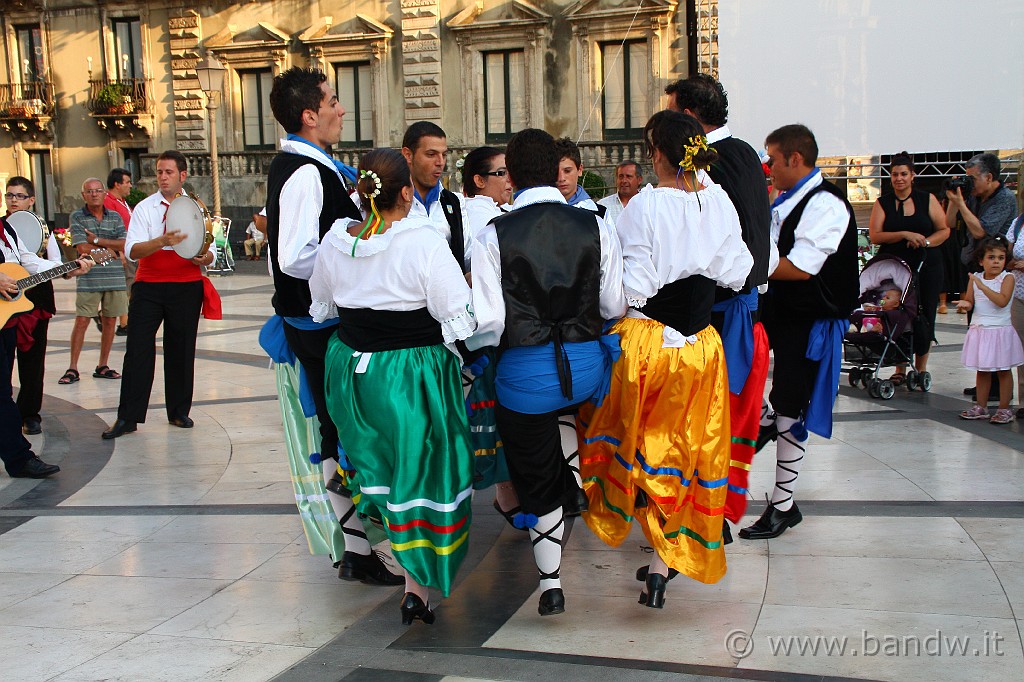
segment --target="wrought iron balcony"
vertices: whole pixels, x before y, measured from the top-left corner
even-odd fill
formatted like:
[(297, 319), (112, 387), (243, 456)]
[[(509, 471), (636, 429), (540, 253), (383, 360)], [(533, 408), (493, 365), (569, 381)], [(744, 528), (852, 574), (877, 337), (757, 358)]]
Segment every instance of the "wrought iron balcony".
[(19, 135), (26, 134), (33, 135), (48, 132), (48, 125), (54, 115), (55, 103), (54, 88), (51, 81), (31, 81), (26, 83), (16, 83), (0, 84), (0, 127), (13, 134)]
[(90, 88), (87, 106), (91, 115), (101, 127), (111, 132), (119, 130), (140, 130), (147, 135), (153, 124), (153, 113), (148, 94), (150, 80), (135, 78), (133, 79), (95, 79), (89, 81)]

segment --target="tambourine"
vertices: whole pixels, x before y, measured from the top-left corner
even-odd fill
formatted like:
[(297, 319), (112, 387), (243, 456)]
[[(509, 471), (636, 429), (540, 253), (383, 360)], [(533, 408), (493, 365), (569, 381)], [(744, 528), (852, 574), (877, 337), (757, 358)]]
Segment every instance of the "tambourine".
[(27, 251), (39, 255), (48, 239), (49, 231), (45, 222), (38, 216), (30, 211), (20, 210), (12, 213), (7, 217), (7, 221), (15, 231)]
[(190, 259), (204, 256), (214, 240), (212, 216), (204, 204), (199, 200), (193, 197), (179, 194), (170, 203), (166, 212), (166, 225), (168, 231), (179, 231), (187, 235), (184, 240), (172, 246), (173, 250), (182, 258)]

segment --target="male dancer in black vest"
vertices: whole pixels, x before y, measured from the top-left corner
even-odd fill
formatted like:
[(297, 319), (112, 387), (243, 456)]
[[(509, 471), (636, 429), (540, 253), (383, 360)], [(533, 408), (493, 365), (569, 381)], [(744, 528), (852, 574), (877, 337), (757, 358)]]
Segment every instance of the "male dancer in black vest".
[[(728, 97), (721, 83), (708, 74), (698, 74), (666, 86), (668, 108), (693, 116), (703, 126), (708, 144), (718, 152), (718, 159), (708, 171), (709, 176), (726, 191), (738, 213), (743, 239), (754, 260), (744, 288), (739, 293), (726, 288), (717, 287), (712, 323), (722, 336), (729, 373), (732, 444), (725, 518), (737, 524), (746, 510), (748, 474), (752, 461), (768, 367), (768, 343), (763, 327), (757, 324), (759, 317), (758, 289), (768, 281), (771, 218), (766, 182), (759, 156), (749, 144), (733, 136), (728, 127)], [(732, 541), (729, 525), (725, 522), (723, 534), (726, 544)]]
[(495, 218), (475, 236), (472, 247), (473, 296), (478, 328), (468, 347), (498, 346), (500, 354), (496, 370), (497, 426), (502, 435), (510, 476), (523, 510), (514, 519), (515, 526), (529, 529), (540, 576), (541, 593), (538, 611), (542, 616), (564, 612), (564, 599), (559, 577), (563, 531), (563, 502), (577, 484), (563, 455), (558, 425), (558, 413), (599, 395), (609, 380), (613, 354), (601, 336), (602, 322), (625, 314), (625, 298), (622, 291), (622, 259), (618, 239), (609, 226), (593, 212), (568, 206), (556, 186), (559, 160), (552, 137), (544, 131), (529, 128), (514, 135), (506, 148), (506, 167), (516, 192), (512, 211)]
[[(337, 459), (339, 446), (338, 432), (327, 411), (324, 399), (324, 358), (330, 336), (336, 331), (337, 318), (326, 324), (315, 324), (310, 315), (311, 296), (308, 285), (320, 243), (335, 220), (345, 217), (360, 220), (361, 215), (349, 196), (341, 173), (327, 150), (339, 140), (344, 112), (333, 89), (322, 72), (294, 67), (276, 77), (269, 97), (275, 118), (289, 134), (268, 172), (267, 235), (275, 291), (272, 301), (276, 314), (284, 319), (284, 336), (306, 373), (320, 424), (322, 457)], [(403, 584), (404, 579), (390, 572), (372, 551), (349, 497), (330, 492), (331, 501), (343, 529), (345, 549), (339, 568), (340, 578), (376, 584)]]
[(769, 504), (758, 521), (738, 533), (742, 539), (773, 539), (803, 519), (792, 497), (806, 449), (808, 430), (829, 439), (832, 431), (832, 408), (837, 391), (841, 360), (842, 338), (859, 295), (856, 225), (852, 209), (840, 190), (823, 179), (816, 165), (818, 148), (811, 130), (796, 123), (775, 130), (765, 139), (774, 186), (783, 192), (772, 205), (771, 237), (777, 248), (778, 265), (773, 269), (761, 313), (775, 357), (770, 399), (775, 415), (765, 408), (758, 445), (778, 439), (776, 483)]

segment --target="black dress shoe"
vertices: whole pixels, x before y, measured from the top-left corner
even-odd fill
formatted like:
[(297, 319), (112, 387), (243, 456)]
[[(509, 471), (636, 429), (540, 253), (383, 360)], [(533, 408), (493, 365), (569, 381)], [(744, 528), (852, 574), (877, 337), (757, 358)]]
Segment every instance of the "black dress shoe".
[(132, 422), (121, 419), (117, 419), (113, 425), (107, 430), (102, 433), (102, 438), (107, 440), (117, 438), (128, 433), (136, 432), (137, 426), (136, 422)]
[(23, 423), (23, 432), (27, 435), (37, 435), (41, 433), (41, 422), (37, 419), (25, 419)]
[(768, 539), (778, 537), (787, 529), (801, 523), (802, 515), (795, 503), (788, 511), (781, 511), (769, 502), (767, 507), (759, 520), (750, 526), (739, 531), (740, 539)]
[(435, 614), (430, 610), (429, 605), (424, 603), (418, 596), (412, 593), (406, 593), (400, 605), (400, 609), (402, 614), (402, 623), (405, 625), (411, 625), (414, 620), (418, 619), (429, 625), (434, 623), (435, 619)]
[[(645, 582), (649, 572), (649, 566), (645, 565), (636, 570), (636, 580), (640, 582)], [(680, 573), (676, 570), (669, 567), (667, 579), (669, 582)]]
[(55, 465), (51, 465), (44, 462), (36, 456), (33, 456), (24, 462), (20, 467), (8, 472), (12, 478), (44, 478), (60, 471), (60, 467)]
[(339, 569), (339, 578), (348, 581), (360, 581), (366, 584), (379, 585), (401, 585), (405, 583), (405, 578), (393, 573), (385, 566), (378, 553), (372, 552), (368, 555), (361, 555), (354, 552), (344, 551)]
[(963, 389), (963, 395), (973, 398), (976, 398), (977, 389), (974, 386)]
[(646, 588), (641, 594), (638, 603), (653, 608), (663, 609), (665, 598), (665, 591), (668, 580), (667, 577), (657, 573), (649, 573), (646, 578), (645, 584)]
[(582, 489), (577, 487), (567, 494), (563, 509), (564, 516), (569, 517), (579, 516), (584, 512), (588, 511), (589, 507), (589, 502), (586, 494)]
[(128, 335), (128, 330), (127, 326), (122, 326), (118, 325), (115, 331), (115, 336), (124, 337)]
[(727, 520), (723, 519), (723, 534), (722, 539), (723, 545), (727, 545), (732, 543), (733, 539), (730, 526)]
[(194, 424), (193, 420), (188, 417), (175, 417), (168, 420), (169, 424), (173, 425), (180, 428), (184, 428), (188, 429), (193, 428)]
[(769, 442), (776, 441), (778, 437), (777, 423), (774, 421), (768, 425), (764, 425), (760, 426), (755, 448), (755, 453), (760, 452)]
[(564, 612), (565, 608), (565, 601), (563, 592), (561, 588), (553, 588), (543, 592), (539, 600), (538, 612), (541, 616), (556, 615)]

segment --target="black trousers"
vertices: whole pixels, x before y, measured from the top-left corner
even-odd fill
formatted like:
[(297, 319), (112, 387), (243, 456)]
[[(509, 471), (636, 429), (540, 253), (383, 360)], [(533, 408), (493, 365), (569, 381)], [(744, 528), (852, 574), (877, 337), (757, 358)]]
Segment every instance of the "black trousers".
[(323, 457), (337, 458), (339, 437), (336, 425), (332, 421), (327, 410), (324, 394), (325, 378), (325, 357), (329, 340), (336, 333), (337, 327), (313, 330), (303, 330), (295, 328), (285, 322), (284, 327), (285, 338), (306, 372), (320, 425), (321, 441), (321, 453)]
[(774, 358), (774, 367), (772, 375), (772, 386), (769, 397), (772, 407), (778, 415), (800, 420), (805, 413), (810, 401), (819, 365), (817, 361), (809, 360), (806, 356), (808, 341), (813, 321), (780, 320), (774, 317), (764, 320), (764, 324)]
[(913, 326), (914, 354), (919, 356), (930, 352), (931, 343), (935, 336), (935, 325), (939, 295), (942, 291), (945, 279), (943, 261), (939, 258), (929, 258), (925, 263), (919, 276), (918, 299), (921, 309), (920, 314), (915, 318)]
[(0, 458), (8, 472), (19, 469), (23, 463), (33, 456), (30, 444), (22, 432), (22, 418), (13, 398), (12, 379), (16, 345), (16, 330), (12, 328), (0, 330)]
[(28, 351), (17, 350), (18, 373), (20, 386), (16, 402), (22, 420), (30, 419), (41, 420), (40, 413), (43, 395), (43, 388), (49, 319), (38, 321), (33, 333), (34, 343)]
[(135, 282), (129, 307), (130, 324), (123, 367), (118, 418), (132, 422), (145, 423), (155, 372), (156, 334), (162, 324), (164, 328), (163, 337), (164, 371), (166, 411), (169, 420), (188, 416), (191, 408), (194, 385), (194, 361), (199, 318), (203, 299), (203, 285), (201, 281), (189, 282)]
[(513, 411), (497, 403), (496, 408), (496, 420), (498, 431), (501, 435), (510, 479), (516, 491), (523, 512), (542, 516), (562, 506), (568, 494), (578, 487), (564, 456), (558, 422), (559, 414), (565, 414), (566, 410), (541, 414), (529, 414)]

